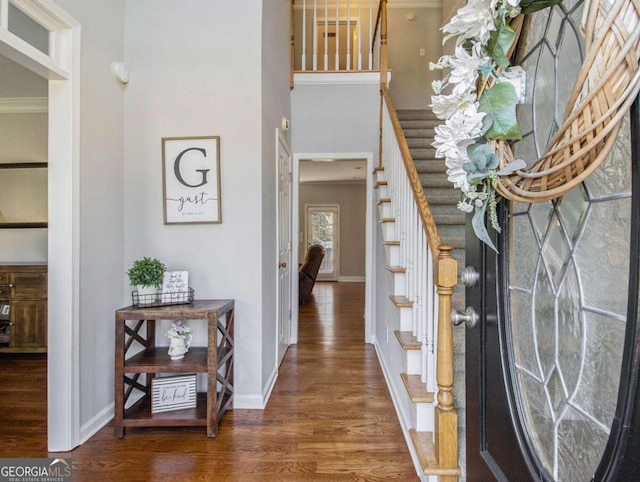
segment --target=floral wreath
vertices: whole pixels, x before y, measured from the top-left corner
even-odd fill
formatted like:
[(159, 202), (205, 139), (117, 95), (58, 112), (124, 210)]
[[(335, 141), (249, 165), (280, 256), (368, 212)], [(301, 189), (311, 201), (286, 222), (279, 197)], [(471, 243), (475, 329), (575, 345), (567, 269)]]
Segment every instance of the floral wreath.
[[(616, 136), (620, 121), (640, 89), (638, 62), (640, 55), (640, 5), (622, 0), (592, 0), (585, 3), (587, 57), (581, 71), (569, 104), (572, 109), (564, 124), (551, 141), (543, 158), (526, 170), (525, 160), (515, 159), (507, 142), (522, 139), (517, 123), (515, 106), (524, 96), (518, 78), (523, 73), (521, 67), (511, 67), (508, 57), (518, 35), (511, 25), (520, 14), (529, 14), (558, 4), (562, 0), (469, 0), (442, 29), (447, 35), (444, 40), (456, 38), (455, 52), (430, 65), (431, 69), (452, 69), (441, 81), (433, 81), (432, 111), (445, 123), (436, 127), (433, 145), (436, 149), (436, 157), (445, 159), (448, 178), (463, 193), (458, 208), (467, 213), (473, 212), (472, 225), (477, 237), (497, 252), (485, 226), (485, 216), (496, 231), (501, 232), (496, 213), (498, 195), (523, 202), (542, 201), (559, 197), (591, 173), (605, 157)], [(446, 87), (450, 93), (442, 94)]]

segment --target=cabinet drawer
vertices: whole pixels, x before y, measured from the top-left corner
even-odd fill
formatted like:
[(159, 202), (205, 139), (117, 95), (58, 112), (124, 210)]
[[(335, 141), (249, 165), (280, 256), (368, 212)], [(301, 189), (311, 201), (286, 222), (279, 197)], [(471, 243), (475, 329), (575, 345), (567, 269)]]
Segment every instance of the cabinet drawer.
[(0, 270), (0, 285), (5, 285), (9, 283), (9, 273)]
[(9, 275), (11, 288), (12, 299), (20, 300), (21, 299), (47, 299), (47, 273), (34, 273), (26, 272), (24, 273), (10, 273)]
[(0, 280), (0, 300), (7, 300), (11, 299), (11, 287), (6, 283), (2, 283)]

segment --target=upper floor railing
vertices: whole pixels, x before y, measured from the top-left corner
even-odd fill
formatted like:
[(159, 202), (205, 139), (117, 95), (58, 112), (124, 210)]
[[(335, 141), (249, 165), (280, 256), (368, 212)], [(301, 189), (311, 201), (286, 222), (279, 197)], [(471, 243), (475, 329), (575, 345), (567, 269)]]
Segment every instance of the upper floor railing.
[(338, 72), (378, 70), (380, 62), (379, 43), (375, 38), (381, 34), (376, 30), (377, 20), (379, 16), (378, 1), (370, 0), (292, 0), (292, 33), (291, 44), (292, 70), (308, 72)]

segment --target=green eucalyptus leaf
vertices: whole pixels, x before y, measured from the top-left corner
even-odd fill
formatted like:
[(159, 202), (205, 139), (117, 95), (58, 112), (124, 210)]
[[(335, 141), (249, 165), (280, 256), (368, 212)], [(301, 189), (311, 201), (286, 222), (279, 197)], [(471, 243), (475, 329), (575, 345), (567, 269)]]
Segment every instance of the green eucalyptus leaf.
[(559, 4), (562, 0), (521, 0), (520, 5), (521, 13), (525, 14), (529, 14), (534, 13), (540, 10)]
[(472, 225), (475, 235), (479, 239), (492, 249), (497, 253), (498, 252), (488, 233), (485, 223), (485, 217), (486, 203), (481, 207), (476, 207), (475, 213), (472, 219)]
[(526, 162), (522, 159), (516, 159), (502, 169), (495, 173), (500, 176), (508, 175), (512, 174), (518, 170), (526, 169)]
[(499, 67), (505, 68), (510, 65), (507, 53), (515, 39), (515, 31), (506, 23), (500, 22), (497, 26), (496, 30), (491, 31), (489, 40), (487, 44), (487, 52)]
[(517, 123), (515, 107), (517, 103), (517, 97), (513, 85), (506, 82), (499, 82), (489, 89), (485, 91), (479, 100), (479, 104), (478, 111), (493, 115), (493, 123), (490, 129), (486, 132), (485, 136), (489, 139), (504, 140), (518, 140), (522, 138)]

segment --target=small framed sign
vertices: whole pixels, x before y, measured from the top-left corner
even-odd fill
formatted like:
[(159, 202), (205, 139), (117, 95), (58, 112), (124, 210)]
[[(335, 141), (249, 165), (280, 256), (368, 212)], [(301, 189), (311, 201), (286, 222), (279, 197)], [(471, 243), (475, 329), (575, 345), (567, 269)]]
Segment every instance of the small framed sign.
[(221, 223), (220, 164), (220, 136), (209, 136), (207, 137), (162, 137), (163, 166), (163, 188), (164, 224)]
[(164, 303), (188, 303), (190, 300), (188, 277), (188, 271), (168, 271), (164, 273), (161, 294), (161, 301)]
[(190, 408), (195, 408), (197, 395), (196, 390), (196, 374), (178, 376), (153, 378), (152, 381), (152, 402), (151, 409), (152, 413), (157, 413)]

